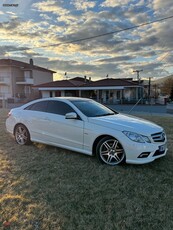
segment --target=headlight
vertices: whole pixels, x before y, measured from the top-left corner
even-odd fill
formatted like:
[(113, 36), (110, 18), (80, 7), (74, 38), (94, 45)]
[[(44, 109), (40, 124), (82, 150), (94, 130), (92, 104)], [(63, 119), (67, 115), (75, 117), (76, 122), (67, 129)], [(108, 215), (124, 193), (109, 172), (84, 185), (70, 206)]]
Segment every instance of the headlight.
[(150, 139), (146, 136), (138, 134), (139, 133), (136, 133), (128, 131), (123, 131), (124, 134), (131, 140), (136, 142), (143, 143), (148, 142), (146, 143), (151, 143)]

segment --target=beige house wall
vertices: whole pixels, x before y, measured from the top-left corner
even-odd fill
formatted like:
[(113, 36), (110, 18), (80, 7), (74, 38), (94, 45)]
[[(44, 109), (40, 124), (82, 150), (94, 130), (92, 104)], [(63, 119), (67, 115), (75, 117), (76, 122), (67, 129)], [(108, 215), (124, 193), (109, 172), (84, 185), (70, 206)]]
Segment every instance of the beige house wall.
[(36, 70), (33, 70), (33, 75), (34, 85), (46, 83), (48, 82), (52, 82), (53, 80), (53, 73), (49, 72), (40, 71)]
[(20, 79), (24, 79), (23, 78), (24, 73), (23, 70), (17, 67), (11, 67), (11, 71), (12, 85), (12, 92), (13, 90), (11, 97), (16, 97), (18, 94), (23, 93), (23, 87), (20, 85), (19, 85), (15, 83), (22, 80)]
[(0, 98), (4, 98), (11, 97), (12, 93), (12, 81), (11, 74), (12, 70), (11, 72), (11, 67), (6, 66), (8, 67), (3, 66), (5, 67), (0, 67)]
[[(0, 100), (4, 99), (13, 98), (17, 100), (21, 98), (21, 95), (25, 95), (26, 99), (32, 97), (40, 95), (38, 89), (32, 88), (33, 85), (41, 84), (53, 81), (53, 74), (52, 72), (37, 70), (27, 70), (21, 67), (9, 66), (0, 66)], [(30, 72), (31, 84), (25, 84), (26, 79), (25, 78), (25, 77), (30, 75), (25, 73), (27, 72), (25, 71)], [(32, 79), (33, 77), (33, 81), (32, 83)]]

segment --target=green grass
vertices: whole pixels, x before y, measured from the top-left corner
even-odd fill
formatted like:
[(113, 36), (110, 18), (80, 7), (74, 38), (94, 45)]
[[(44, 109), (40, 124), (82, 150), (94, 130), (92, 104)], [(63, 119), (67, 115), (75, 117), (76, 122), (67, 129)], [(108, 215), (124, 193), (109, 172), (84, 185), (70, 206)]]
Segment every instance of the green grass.
[[(147, 165), (123, 165), (115, 167), (107, 166), (99, 163), (96, 158), (48, 146), (37, 144), (26, 146), (20, 146), (15, 143), (13, 138), (5, 131), (5, 123), (6, 115), (8, 111), (1, 109), (0, 114), (0, 201), (0, 229), (23, 230), (98, 230), (173, 230), (173, 118), (145, 116), (147, 119), (152, 120), (164, 127), (167, 133), (169, 150), (167, 156)], [(9, 221), (10, 227), (4, 227), (4, 221)]]

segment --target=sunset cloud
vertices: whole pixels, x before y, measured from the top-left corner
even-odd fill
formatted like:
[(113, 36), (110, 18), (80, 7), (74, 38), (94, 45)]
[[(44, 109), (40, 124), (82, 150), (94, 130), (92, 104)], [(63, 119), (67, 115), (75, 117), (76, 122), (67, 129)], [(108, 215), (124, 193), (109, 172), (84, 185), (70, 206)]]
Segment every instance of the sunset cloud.
[[(81, 76), (88, 75), (94, 78), (100, 78), (104, 77), (108, 74), (113, 77), (132, 77), (132, 69), (142, 68), (144, 78), (152, 75), (160, 77), (159, 70), (162, 75), (171, 73), (171, 68), (165, 68), (165, 64), (168, 65), (172, 63), (173, 31), (173, 19), (166, 20), (159, 23), (155, 23), (130, 30), (125, 29), (158, 19), (170, 16), (173, 11), (172, 0), (163, 1), (161, 0), (142, 0), (138, 1), (132, 0), (98, 0), (85, 1), (80, 0), (68, 1), (62, 0), (58, 1), (52, 0), (47, 1), (43, 0), (37, 1), (31, 0), (27, 1), (19, 1), (19, 7), (13, 8), (4, 8), (1, 4), (0, 9), (0, 58), (5, 58), (9, 57), (14, 59), (27, 61), (33, 57), (35, 64), (51, 68), (57, 72), (56, 78), (61, 78), (64, 72), (68, 72), (69, 76)], [(110, 33), (110, 34), (103, 36), (98, 35)], [(95, 36), (99, 36), (91, 39), (86, 39)], [(167, 57), (161, 61), (165, 54)], [(124, 29), (125, 31), (117, 32)]]

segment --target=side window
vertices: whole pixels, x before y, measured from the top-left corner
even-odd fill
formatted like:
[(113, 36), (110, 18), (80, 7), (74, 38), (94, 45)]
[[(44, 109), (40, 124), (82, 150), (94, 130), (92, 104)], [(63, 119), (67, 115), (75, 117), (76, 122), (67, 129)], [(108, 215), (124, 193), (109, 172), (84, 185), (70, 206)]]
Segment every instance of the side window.
[(45, 112), (47, 107), (47, 102), (49, 101), (40, 101), (42, 102), (37, 102), (31, 105), (30, 105), (24, 109), (27, 110), (38, 111)]
[(72, 107), (65, 103), (60, 101), (49, 101), (48, 104), (46, 113), (47, 112), (52, 113), (60, 115), (64, 115), (64, 117), (66, 113), (75, 112)]

